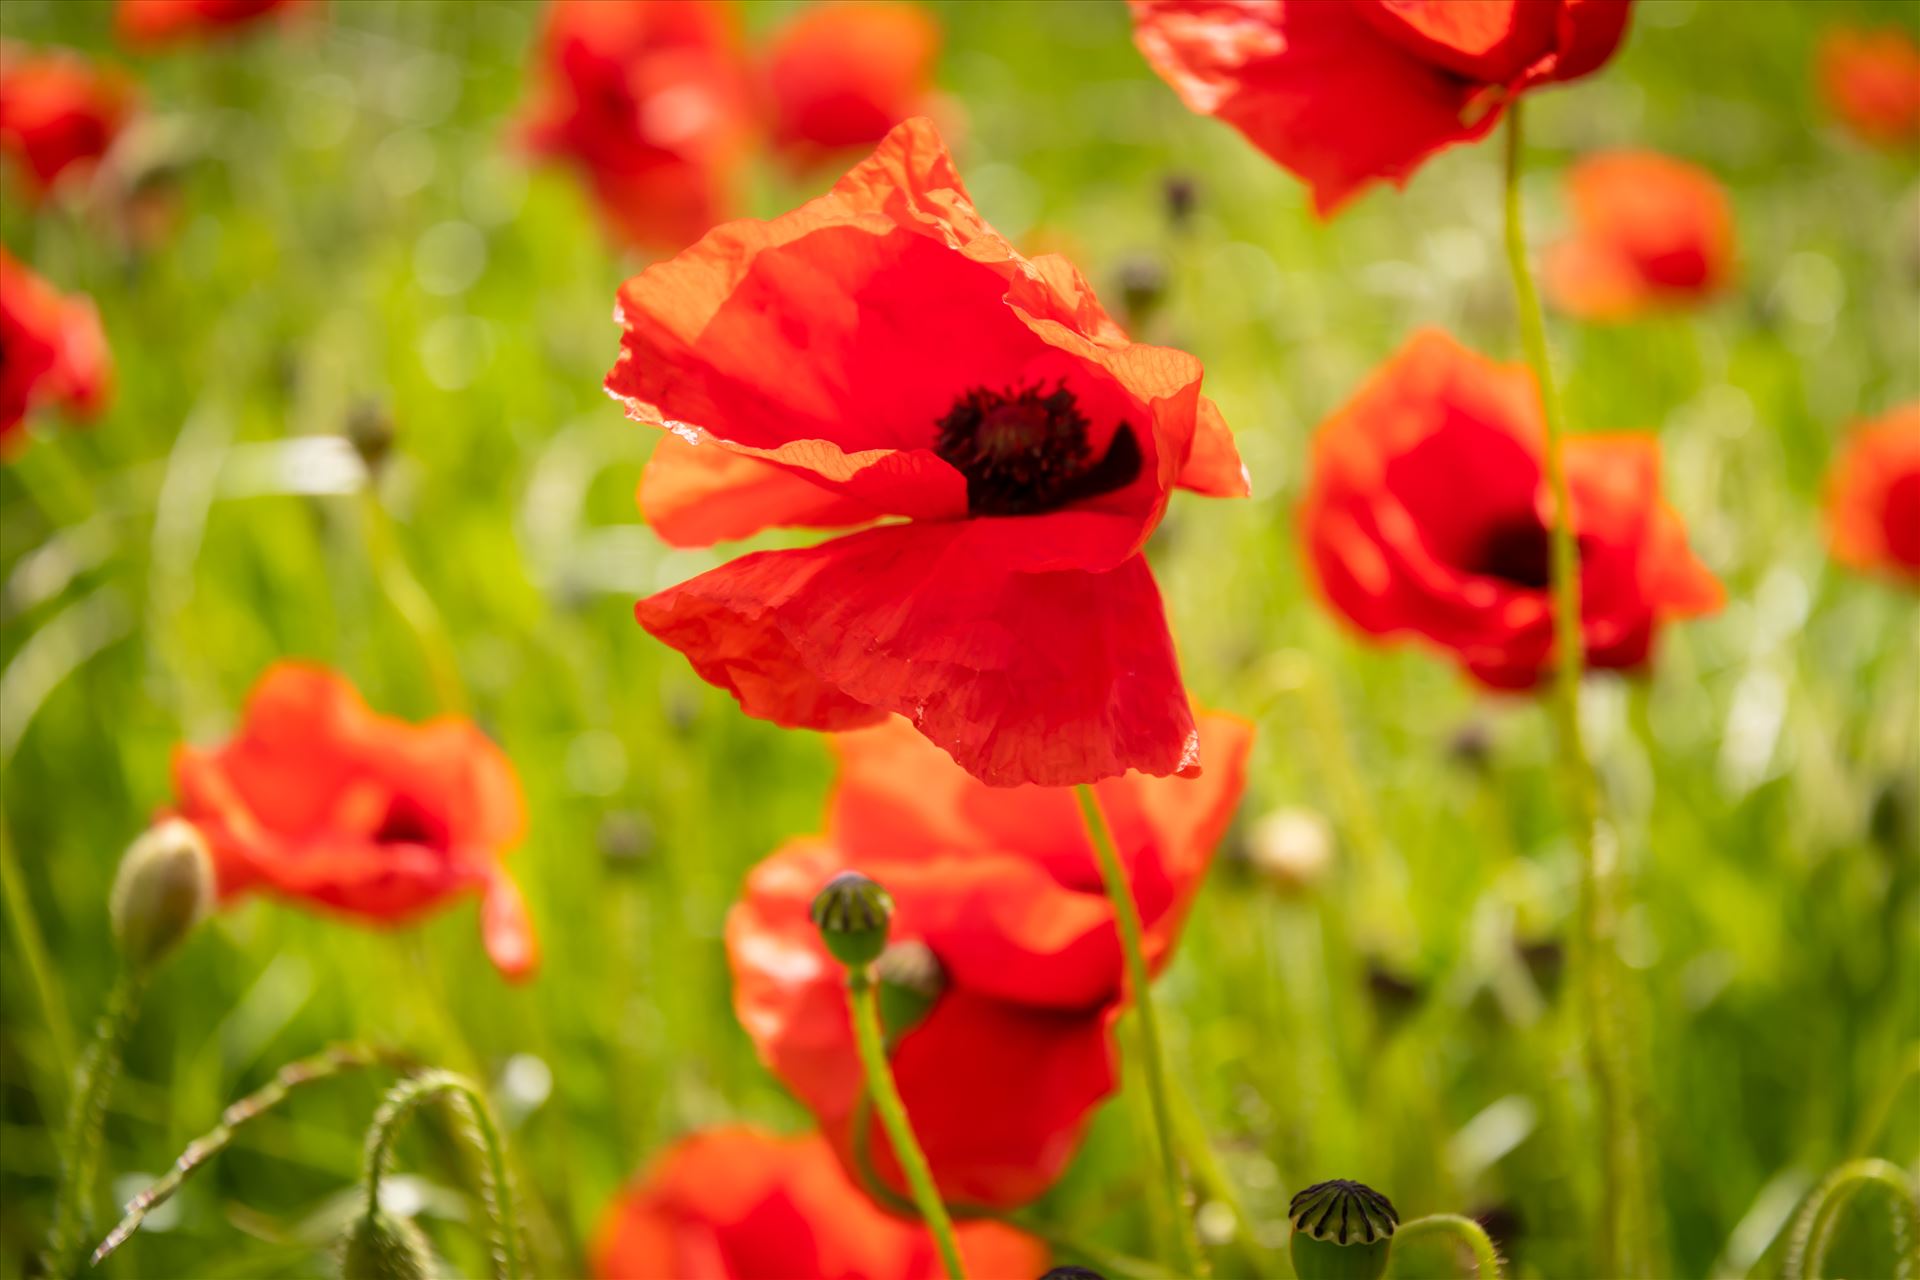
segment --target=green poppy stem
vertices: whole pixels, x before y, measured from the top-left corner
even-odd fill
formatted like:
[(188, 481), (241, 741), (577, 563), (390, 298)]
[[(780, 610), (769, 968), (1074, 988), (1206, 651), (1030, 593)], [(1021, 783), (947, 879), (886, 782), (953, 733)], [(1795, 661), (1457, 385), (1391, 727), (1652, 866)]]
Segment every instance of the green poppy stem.
[(1888, 1203), (1889, 1223), (1896, 1257), (1894, 1274), (1910, 1278), (1920, 1266), (1920, 1204), (1914, 1184), (1900, 1167), (1884, 1159), (1860, 1159), (1844, 1164), (1828, 1175), (1809, 1197), (1795, 1221), (1782, 1273), (1786, 1280), (1817, 1280), (1828, 1275), (1827, 1261), (1846, 1208), (1857, 1193), (1872, 1188), (1884, 1193)]
[(1551, 574), (1556, 661), (1550, 703), (1555, 726), (1560, 780), (1571, 810), (1581, 860), (1580, 945), (1573, 950), (1582, 992), (1589, 1075), (1596, 1102), (1602, 1165), (1602, 1227), (1593, 1263), (1599, 1275), (1640, 1278), (1651, 1273), (1646, 1152), (1626, 1038), (1616, 937), (1622, 896), (1616, 852), (1601, 825), (1600, 799), (1581, 731), (1579, 704), (1583, 659), (1580, 565), (1570, 517), (1572, 507), (1563, 456), (1564, 413), (1552, 373), (1542, 310), (1527, 258), (1520, 189), (1523, 142), (1521, 103), (1509, 105), (1505, 175), (1505, 238), (1525, 356), (1538, 382), (1544, 426), (1544, 470), (1552, 501)]
[(1395, 1232), (1393, 1239), (1396, 1248), (1423, 1236), (1439, 1234), (1452, 1235), (1464, 1244), (1473, 1257), (1477, 1277), (1481, 1280), (1500, 1280), (1503, 1274), (1498, 1253), (1490, 1238), (1479, 1223), (1470, 1218), (1454, 1214), (1432, 1214), (1401, 1224)]
[(965, 1280), (965, 1273), (955, 1238), (953, 1222), (941, 1198), (925, 1156), (913, 1132), (906, 1109), (894, 1081), (886, 1053), (876, 994), (869, 965), (848, 966), (847, 995), (869, 1094), (912, 1192), (913, 1201), (936, 1244), (948, 1280)]
[(1150, 992), (1150, 978), (1143, 952), (1143, 926), (1129, 880), (1094, 790), (1083, 783), (1075, 791), (1105, 888), (1114, 910), (1129, 990), (1136, 1013), (1144, 1077), (1152, 1112), (1164, 1195), (1171, 1211), (1181, 1252), (1182, 1274), (1205, 1278), (1211, 1272), (1197, 1235), (1179, 1162), (1164, 1052)]
[(91, 1039), (76, 1069), (61, 1150), (62, 1164), (51, 1229), (43, 1260), (45, 1274), (60, 1280), (80, 1274), (93, 1228), (93, 1208), (103, 1143), (106, 1108), (122, 1065), (126, 1042), (137, 1013), (145, 976), (124, 964)]
[(465, 1077), (435, 1069), (401, 1081), (389, 1091), (376, 1114), (367, 1135), (364, 1179), (365, 1213), (369, 1218), (379, 1211), (379, 1186), (391, 1159), (392, 1149), (408, 1118), (423, 1105), (437, 1101), (447, 1105), (482, 1158), (480, 1191), (489, 1226), (492, 1271), (497, 1280), (519, 1280), (524, 1271), (521, 1255), (520, 1232), (503, 1143), (485, 1095)]

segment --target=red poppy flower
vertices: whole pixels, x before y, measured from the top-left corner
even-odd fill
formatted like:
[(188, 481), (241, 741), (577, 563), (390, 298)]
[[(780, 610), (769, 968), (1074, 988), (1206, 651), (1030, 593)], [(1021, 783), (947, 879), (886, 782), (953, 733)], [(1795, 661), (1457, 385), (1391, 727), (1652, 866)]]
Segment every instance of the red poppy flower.
[[(781, 1138), (741, 1125), (698, 1132), (670, 1148), (647, 1175), (618, 1196), (605, 1211), (591, 1254), (595, 1280), (938, 1280), (942, 1273), (932, 1238), (923, 1227), (885, 1215), (850, 1184), (824, 1141), (817, 1136)], [(1047, 1249), (1039, 1241), (1007, 1225), (983, 1222), (958, 1224), (955, 1240), (969, 1275), (1025, 1279), (1039, 1275), (1048, 1265)]]
[(1920, 48), (1909, 35), (1896, 27), (1875, 31), (1835, 29), (1822, 38), (1818, 58), (1818, 72), (1822, 92), (1831, 110), (1861, 139), (1880, 146), (1907, 146), (1920, 139)]
[(134, 97), (126, 79), (117, 73), (95, 67), (79, 55), (65, 50), (34, 53), (0, 40), (0, 152), (11, 156), (24, 174), (34, 195), (42, 195), (67, 173), (89, 171), (104, 156), (131, 112)]
[[(835, 737), (841, 768), (822, 836), (792, 841), (754, 869), (726, 924), (737, 1012), (765, 1062), (812, 1110), (851, 1171), (861, 1169), (862, 1079), (844, 999), (845, 972), (826, 950), (807, 914), (812, 898), (833, 874), (854, 867), (884, 885), (896, 904), (883, 976), (896, 955), (912, 954), (937, 992), (922, 1021), (893, 1037), (892, 1066), (914, 1127), (945, 1198), (960, 1204), (1015, 1206), (1037, 1197), (1061, 1175), (1095, 1107), (1115, 1086), (1110, 1029), (1123, 995), (1122, 961), (1112, 916), (1075, 800), (1059, 787), (989, 788), (956, 767), (897, 717), (878, 726)], [(1241, 793), (1252, 729), (1229, 716), (1201, 716), (1201, 733), (1216, 766), (1194, 781), (1129, 774), (1097, 788), (1140, 904), (1149, 965), (1161, 967)], [(875, 1126), (868, 1138), (874, 1175), (903, 1195), (905, 1185), (884, 1134)]]
[(940, 27), (930, 14), (915, 4), (843, 2), (812, 5), (777, 33), (768, 50), (765, 71), (773, 144), (793, 166), (804, 168), (848, 149), (869, 147), (879, 142), (896, 123), (925, 112), (932, 93), (932, 76), (941, 40)]
[(640, 247), (675, 250), (689, 243), (730, 212), (735, 174), (751, 135), (752, 121), (743, 58), (731, 10), (713, 0), (557, 0), (550, 6), (540, 57), (540, 87), (522, 122), (526, 142), (535, 152), (572, 161), (589, 181), (603, 214), (617, 235)]
[(257, 889), (316, 904), (376, 923), (409, 921), (459, 893), (479, 892), (482, 936), (494, 964), (511, 979), (530, 975), (538, 960), (524, 901), (500, 864), (503, 851), (521, 840), (526, 822), (518, 782), (510, 761), (474, 724), (448, 716), (418, 726), (373, 713), (348, 681), (322, 668), (280, 662), (265, 672), (249, 699), (243, 724), (234, 739), (210, 751), (182, 745), (173, 758), (179, 814), (199, 827), (213, 854), (223, 901)]
[(903, 714), (977, 777), (994, 784), (1075, 784), (1134, 770), (1161, 775), (1198, 767), (1192, 721), (1154, 581), (1140, 552), (1176, 484), (1210, 494), (1245, 494), (1245, 476), (1223, 422), (1200, 393), (1201, 366), (1191, 355), (1128, 341), (1071, 265), (1053, 256), (1026, 260), (978, 217), (932, 125), (920, 118), (903, 124), (829, 193), (772, 222), (736, 221), (622, 286), (623, 350), (605, 385), (635, 419), (671, 430), (649, 463), (641, 494), (648, 522), (670, 543), (693, 546), (778, 526), (882, 525), (806, 548), (753, 553), (639, 603), (638, 620), (755, 716), (789, 726), (839, 731)]
[[(1543, 432), (1537, 387), (1528, 369), (1489, 362), (1438, 331), (1417, 335), (1320, 429), (1314, 442), (1312, 479), (1302, 513), (1303, 535), (1322, 593), (1352, 624), (1375, 637), (1414, 633), (1454, 652), (1473, 675), (1492, 687), (1531, 687), (1552, 663), (1549, 520), (1552, 508), (1541, 465)], [(1723, 600), (1720, 585), (1688, 548), (1680, 518), (1659, 496), (1659, 446), (1650, 436), (1614, 435), (1569, 440), (1563, 448), (1580, 557), (1583, 638), (1588, 666), (1632, 669), (1647, 660), (1660, 621), (1714, 611)]]
[(1383, 179), (1402, 186), (1422, 161), (1451, 145), (1480, 138), (1492, 129), (1509, 99), (1541, 85), (1578, 78), (1598, 69), (1612, 54), (1624, 34), (1630, 0), (1157, 0), (1131, 0), (1139, 50), (1193, 111), (1227, 121), (1282, 166), (1311, 185), (1317, 212), (1328, 216), (1369, 183)]
[(1709, 173), (1692, 165), (1652, 152), (1620, 151), (1588, 157), (1570, 171), (1566, 183), (1576, 229), (1571, 237), (1556, 246), (1546, 259), (1545, 284), (1555, 305), (1569, 313), (1597, 320), (1622, 320), (1653, 310), (1699, 302), (1725, 289), (1733, 277), (1734, 239), (1732, 211), (1724, 191)]
[(27, 413), (38, 405), (57, 405), (76, 416), (90, 416), (102, 406), (110, 393), (111, 368), (105, 339), (92, 300), (82, 296), (64, 297), (0, 248), (0, 454), (11, 450), (22, 440)]
[(1857, 429), (1829, 475), (1827, 500), (1830, 541), (1835, 558), (1858, 570), (1890, 572), (1920, 586), (1920, 400), (1895, 409)]
[(153, 45), (192, 39), (205, 39), (232, 34), (265, 18), (290, 18), (301, 11), (319, 8), (320, 0), (119, 0), (116, 16), (119, 35), (130, 43)]

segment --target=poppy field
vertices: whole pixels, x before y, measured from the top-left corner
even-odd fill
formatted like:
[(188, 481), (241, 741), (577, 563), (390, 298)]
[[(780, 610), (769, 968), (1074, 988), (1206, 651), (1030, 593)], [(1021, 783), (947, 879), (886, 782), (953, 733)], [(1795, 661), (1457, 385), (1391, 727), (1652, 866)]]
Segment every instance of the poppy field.
[(1166, 1280), (1189, 1277), (1913, 1277), (1920, 1243), (1920, 9), (1887, 0), (8, 0), (0, 31), (0, 1277)]

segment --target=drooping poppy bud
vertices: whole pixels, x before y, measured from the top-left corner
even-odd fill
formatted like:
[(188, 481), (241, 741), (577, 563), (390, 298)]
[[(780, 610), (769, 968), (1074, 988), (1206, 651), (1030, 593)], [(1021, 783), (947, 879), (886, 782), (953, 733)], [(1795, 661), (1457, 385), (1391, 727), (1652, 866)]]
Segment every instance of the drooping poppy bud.
[(200, 833), (189, 822), (171, 818), (153, 826), (132, 843), (121, 861), (110, 895), (110, 915), (115, 936), (129, 966), (137, 972), (149, 970), (171, 952), (210, 913), (216, 893), (212, 858)]
[(831, 878), (814, 899), (809, 913), (831, 955), (850, 968), (862, 968), (879, 959), (885, 949), (894, 905), (891, 897), (882, 886), (857, 871), (845, 871)]
[(1340, 1179), (1315, 1184), (1293, 1196), (1288, 1213), (1293, 1226), (1290, 1252), (1300, 1280), (1378, 1280), (1386, 1273), (1392, 1238), (1398, 1224), (1398, 1215), (1388, 1198), (1359, 1182)]
[(937, 956), (925, 943), (917, 940), (904, 940), (888, 945), (875, 965), (880, 1016), (889, 1046), (896, 1043), (925, 1019), (946, 987), (946, 974)]
[(342, 1239), (340, 1253), (341, 1280), (429, 1280), (438, 1274), (431, 1248), (422, 1232), (410, 1219), (397, 1218), (379, 1211), (358, 1216)]

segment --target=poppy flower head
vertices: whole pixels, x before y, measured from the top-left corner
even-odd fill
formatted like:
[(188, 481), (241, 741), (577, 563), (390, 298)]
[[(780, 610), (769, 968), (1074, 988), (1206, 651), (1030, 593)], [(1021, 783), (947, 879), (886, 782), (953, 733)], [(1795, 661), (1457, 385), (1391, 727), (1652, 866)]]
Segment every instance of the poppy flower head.
[[(1541, 678), (1553, 660), (1551, 506), (1542, 464), (1543, 434), (1537, 388), (1527, 369), (1488, 362), (1439, 332), (1426, 332), (1412, 340), (1316, 433), (1311, 483), (1301, 514), (1303, 537), (1319, 589), (1333, 607), (1362, 632), (1381, 637), (1412, 633), (1454, 653), (1472, 675), (1492, 687), (1527, 688)], [(1634, 669), (1647, 661), (1659, 622), (1713, 611), (1723, 598), (1719, 584), (1688, 550), (1679, 517), (1660, 499), (1657, 443), (1647, 437), (1620, 435), (1570, 440), (1564, 448), (1581, 580), (1583, 638), (1589, 667)]]
[(1404, 185), (1421, 163), (1448, 146), (1484, 137), (1516, 94), (1590, 74), (1609, 59), (1625, 33), (1630, 0), (1172, 0), (1131, 0), (1137, 47), (1192, 111), (1222, 119), (1312, 188), (1316, 211), (1328, 216), (1375, 180)]
[(536, 73), (538, 85), (520, 123), (522, 141), (536, 154), (567, 161), (582, 171), (610, 228), (624, 240), (642, 248), (673, 251), (691, 242), (731, 211), (735, 180), (753, 126), (742, 53), (732, 11), (715, 0), (556, 0), (550, 5)]
[[(785, 1139), (743, 1125), (696, 1132), (676, 1143), (604, 1210), (591, 1253), (595, 1280), (648, 1280), (669, 1275), (679, 1280), (938, 1280), (943, 1274), (934, 1242), (924, 1227), (884, 1214), (850, 1183), (826, 1142), (817, 1135)], [(972, 1221), (956, 1226), (956, 1243), (970, 1275), (1017, 1277), (1037, 1275), (1047, 1266), (1047, 1251), (1040, 1242), (1006, 1224)]]
[[(810, 901), (823, 884), (852, 865), (885, 886), (894, 904), (889, 947), (878, 966), (883, 985), (898, 984), (909, 1016), (890, 1024), (893, 1071), (937, 1183), (952, 1202), (1006, 1207), (1033, 1200), (1057, 1179), (1071, 1158), (1094, 1108), (1114, 1087), (1110, 1026), (1123, 996), (1122, 964), (1111, 912), (1075, 801), (1057, 787), (986, 787), (898, 719), (834, 738), (841, 766), (823, 835), (792, 841), (755, 869), (726, 926), (737, 1013), (764, 1061), (812, 1110), (851, 1172), (865, 1168), (898, 1193), (906, 1187), (890, 1148), (864, 1112), (861, 1072), (845, 1005), (844, 977), (807, 918)], [(1157, 970), (1169, 958), (1180, 924), (1243, 789), (1251, 728), (1227, 716), (1202, 716), (1199, 727), (1214, 767), (1194, 781), (1130, 774), (1097, 787), (1141, 906), (1148, 963)]]
[(1873, 31), (1841, 28), (1828, 32), (1821, 41), (1818, 56), (1818, 76), (1822, 94), (1831, 110), (1854, 135), (1871, 144), (1889, 147), (1911, 146), (1920, 136), (1920, 48), (1911, 36), (1896, 27)]
[(525, 821), (518, 780), (508, 759), (471, 722), (448, 716), (418, 726), (373, 713), (346, 680), (319, 667), (281, 662), (264, 673), (249, 700), (242, 725), (231, 741), (210, 750), (181, 745), (173, 758), (178, 813), (201, 830), (212, 851), (222, 900), (261, 890), (378, 923), (404, 923), (462, 893), (480, 893), (482, 938), (497, 967), (510, 978), (529, 975), (537, 962), (535, 942), (520, 893), (501, 866), (501, 855), (523, 837)]
[(43, 196), (62, 180), (89, 172), (105, 155), (133, 111), (134, 93), (125, 78), (116, 72), (99, 68), (67, 49), (35, 53), (10, 42), (0, 41), (0, 154), (9, 155), (22, 174), (32, 197)]
[(1574, 167), (1566, 182), (1575, 225), (1571, 237), (1552, 248), (1545, 263), (1545, 286), (1552, 301), (1564, 311), (1596, 320), (1624, 320), (1654, 310), (1699, 303), (1727, 289), (1734, 274), (1733, 214), (1724, 191), (1705, 170), (1656, 153), (1625, 151), (1590, 156)]
[(1139, 553), (1175, 486), (1226, 496), (1246, 493), (1246, 477), (1220, 415), (1200, 393), (1200, 364), (1186, 353), (1130, 342), (1071, 265), (1056, 257), (1024, 258), (979, 218), (933, 126), (921, 118), (903, 124), (826, 195), (770, 222), (735, 221), (621, 288), (622, 352), (605, 385), (633, 418), (669, 430), (642, 479), (646, 519), (670, 543), (695, 546), (779, 526), (838, 528), (890, 522), (807, 549), (753, 554), (639, 604), (639, 621), (755, 715), (787, 725), (840, 731), (903, 713), (978, 776), (1000, 784), (1085, 782), (1136, 768), (1160, 774), (1193, 767), (1191, 722), (1155, 588)]
[(1827, 513), (1830, 545), (1836, 558), (1857, 570), (1887, 573), (1920, 587), (1920, 401), (1901, 406), (1857, 428), (1829, 474), (1827, 485)]
[(131, 44), (155, 46), (189, 40), (219, 38), (232, 35), (269, 18), (288, 19), (318, 10), (323, 0), (119, 0), (115, 16), (119, 37)]
[(941, 41), (940, 25), (924, 8), (908, 3), (861, 3), (831, 0), (809, 6), (773, 36), (765, 58), (764, 80), (771, 141), (776, 152), (795, 168), (806, 169), (847, 150), (873, 146), (900, 122), (925, 113), (933, 96), (932, 77)]
[(90, 417), (102, 407), (111, 392), (111, 366), (100, 320), (90, 298), (62, 295), (0, 248), (0, 456), (23, 443), (26, 418), (35, 407), (56, 406), (76, 417)]

